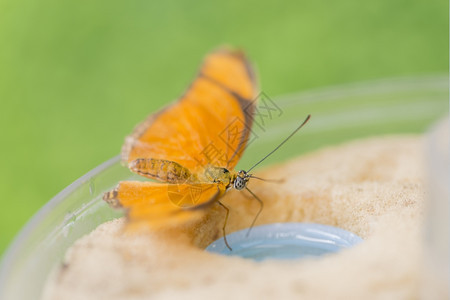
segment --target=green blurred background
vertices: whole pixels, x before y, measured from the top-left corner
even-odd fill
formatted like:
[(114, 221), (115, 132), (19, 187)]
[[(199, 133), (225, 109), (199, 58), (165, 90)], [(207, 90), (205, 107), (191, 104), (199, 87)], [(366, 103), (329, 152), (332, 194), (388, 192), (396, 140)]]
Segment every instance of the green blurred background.
[(337, 84), (397, 76), (448, 73), (448, 0), (386, 0), (364, 1), (355, 0), (327, 1), (190, 1), (114, 1), (0, 0), (0, 115), (2, 160), (0, 176), (0, 254), (18, 231), (35, 212), (66, 186), (97, 165), (118, 154), (124, 138), (136, 124), (151, 112), (178, 97), (191, 81), (203, 56), (218, 45), (229, 44), (243, 48), (257, 66), (263, 90), (269, 95), (277, 95)]

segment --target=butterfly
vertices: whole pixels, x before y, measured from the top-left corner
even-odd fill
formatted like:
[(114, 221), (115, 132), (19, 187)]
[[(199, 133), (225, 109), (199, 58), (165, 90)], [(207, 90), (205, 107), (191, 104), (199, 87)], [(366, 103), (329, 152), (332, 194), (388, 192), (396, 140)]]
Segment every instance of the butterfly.
[(242, 156), (249, 138), (255, 110), (258, 87), (253, 68), (242, 51), (221, 48), (206, 56), (195, 79), (179, 100), (151, 115), (134, 129), (126, 139), (122, 149), (121, 157), (131, 171), (154, 181), (121, 181), (115, 189), (104, 194), (103, 199), (113, 207), (125, 209), (129, 226), (145, 226), (155, 228), (171, 227), (193, 221), (204, 216), (208, 209), (217, 203), (226, 211), (223, 232), (227, 246), (231, 249), (226, 240), (225, 228), (229, 210), (220, 200), (228, 189), (248, 190), (260, 203), (260, 213), (262, 209), (262, 201), (246, 187), (250, 179), (255, 176), (244, 170), (236, 171), (234, 168)]

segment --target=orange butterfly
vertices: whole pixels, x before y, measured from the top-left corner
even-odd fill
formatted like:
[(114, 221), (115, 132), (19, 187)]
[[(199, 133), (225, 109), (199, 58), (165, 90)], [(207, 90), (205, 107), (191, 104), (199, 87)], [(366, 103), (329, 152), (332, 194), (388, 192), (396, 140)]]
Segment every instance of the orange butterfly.
[[(201, 66), (199, 74), (184, 95), (176, 102), (149, 117), (135, 128), (132, 134), (128, 136), (122, 149), (122, 157), (131, 171), (143, 176), (163, 183), (153, 182), (123, 181), (113, 190), (105, 194), (104, 198), (111, 206), (125, 208), (130, 225), (146, 225), (154, 228), (170, 226), (194, 220), (205, 213), (205, 209), (217, 202), (226, 210), (225, 224), (223, 230), (225, 237), (225, 227), (229, 210), (219, 200), (229, 188), (240, 190), (245, 189), (252, 175), (243, 170), (237, 172), (233, 170), (245, 150), (253, 119), (257, 86), (252, 68), (242, 52), (222, 49), (208, 55)], [(253, 193), (249, 191), (260, 202), (262, 210), (262, 203)]]

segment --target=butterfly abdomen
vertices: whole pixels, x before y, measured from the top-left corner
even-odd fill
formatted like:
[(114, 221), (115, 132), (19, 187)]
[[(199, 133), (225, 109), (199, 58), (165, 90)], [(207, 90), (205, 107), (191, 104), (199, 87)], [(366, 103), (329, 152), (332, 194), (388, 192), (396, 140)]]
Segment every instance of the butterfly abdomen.
[(137, 159), (130, 162), (129, 165), (130, 170), (142, 176), (170, 183), (183, 183), (187, 181), (193, 181), (193, 176), (188, 169), (173, 161), (159, 159), (147, 158)]

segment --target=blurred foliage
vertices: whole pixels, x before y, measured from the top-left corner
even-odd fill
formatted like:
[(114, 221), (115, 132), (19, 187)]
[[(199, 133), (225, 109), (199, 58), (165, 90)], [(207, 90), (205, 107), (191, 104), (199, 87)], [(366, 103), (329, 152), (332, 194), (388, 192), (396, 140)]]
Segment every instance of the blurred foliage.
[(243, 48), (257, 66), (263, 90), (271, 96), (323, 86), (379, 78), (416, 74), (448, 72), (448, 2), (443, 0), (311, 1), (166, 1), (110, 1), (0, 0), (0, 113), (2, 164), (0, 175), (0, 254), (25, 222), (46, 202), (71, 182), (102, 162), (118, 154), (124, 137), (145, 116), (179, 96), (193, 78), (203, 55), (220, 45), (229, 44)]

